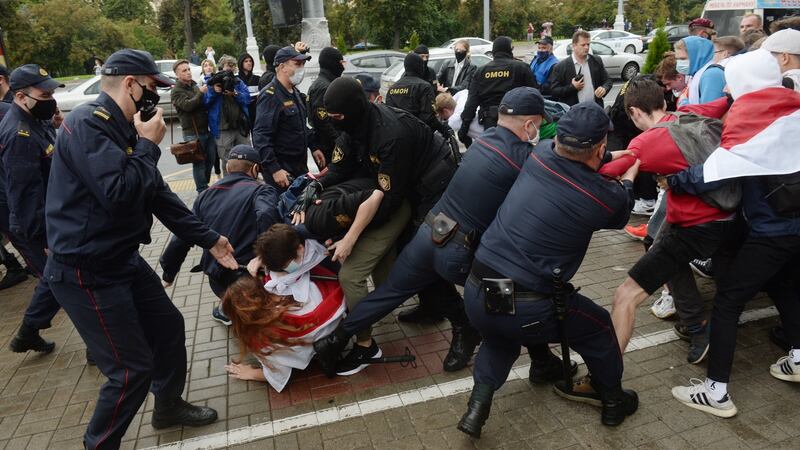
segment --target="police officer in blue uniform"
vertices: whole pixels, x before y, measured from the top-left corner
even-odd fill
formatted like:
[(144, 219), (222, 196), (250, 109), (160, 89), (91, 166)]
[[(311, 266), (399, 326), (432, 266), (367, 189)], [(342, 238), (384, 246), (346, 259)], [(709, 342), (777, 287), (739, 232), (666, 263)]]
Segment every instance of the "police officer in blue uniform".
[[(514, 182), (538, 138), (538, 129), (545, 115), (544, 100), (538, 90), (528, 87), (517, 87), (504, 96), (500, 105), (498, 126), (488, 130), (473, 143), (440, 200), (433, 206), (411, 242), (405, 247), (395, 263), (387, 281), (379, 286), (356, 306), (333, 334), (315, 344), (319, 358), (335, 358), (341, 350), (335, 344), (345, 342), (352, 336), (374, 324), (409, 298), (437, 280), (437, 275), (450, 282), (463, 286), (469, 273), (474, 251), (483, 233), (491, 222)], [(529, 379), (536, 383), (552, 381), (561, 376), (562, 361), (550, 352), (547, 345), (543, 343), (529, 350), (533, 361)], [(454, 323), (453, 334), (467, 332), (471, 336), (469, 357), (479, 340), (473, 329), (463, 330)], [(452, 305), (436, 305), (440, 308)]]
[[(307, 152), (312, 139), (312, 133), (308, 126), (308, 117), (305, 101), (298, 88), (304, 77), (304, 65), (312, 56), (297, 51), (291, 45), (277, 51), (274, 62), (276, 73), (275, 78), (260, 92), (257, 104), (256, 122), (252, 133), (253, 145), (262, 157), (261, 164), (264, 181), (284, 191), (291, 183), (291, 179), (296, 178), (308, 172), (307, 161)], [(321, 151), (315, 150), (312, 155), (321, 169), (325, 164), (324, 156)]]
[(44, 69), (35, 64), (26, 64), (14, 70), (9, 79), (13, 102), (0, 126), (0, 229), (5, 230), (14, 246), (26, 260), (30, 269), (40, 278), (17, 334), (10, 344), (10, 349), (15, 352), (33, 351), (48, 353), (54, 349), (54, 344), (39, 337), (39, 330), (48, 328), (59, 307), (45, 280), (41, 279), (45, 266), (47, 248), (44, 211), (47, 185), (55, 139), (55, 130), (50, 122), (57, 109), (56, 101), (51, 97), (55, 89), (64, 85), (51, 78)]
[[(193, 206), (193, 211), (208, 227), (226, 235), (236, 250), (235, 258), (240, 266), (246, 266), (255, 256), (253, 246), (259, 234), (267, 230), (272, 224), (280, 222), (277, 206), (278, 196), (275, 188), (258, 180), (261, 158), (252, 146), (240, 144), (231, 150), (227, 166), (227, 175), (200, 194)], [(160, 259), (163, 274), (162, 279), (169, 284), (173, 282), (186, 256), (192, 245), (174, 234)], [(222, 298), (228, 285), (238, 277), (237, 272), (226, 269), (220, 265), (208, 251), (204, 251), (200, 263), (203, 272), (208, 275), (208, 284), (216, 296)], [(230, 325), (230, 320), (224, 315), (219, 307), (215, 307), (213, 313), (215, 319), (226, 325)]]
[[(609, 119), (600, 106), (590, 102), (576, 105), (560, 119), (555, 142), (544, 141), (535, 147), (492, 222), (481, 239), (465, 289), (465, 308), (472, 324), (480, 330), (483, 341), (477, 356), (473, 374), (475, 383), (466, 412), (458, 424), (459, 430), (479, 438), (481, 429), (489, 414), (493, 393), (503, 385), (522, 345), (559, 342), (559, 334), (554, 314), (552, 272), (559, 267), (566, 282), (575, 274), (585, 254), (593, 232), (602, 229), (620, 229), (627, 223), (633, 202), (632, 182), (639, 166), (635, 164), (623, 177), (623, 181), (606, 178), (596, 172), (604, 160)], [(569, 344), (583, 357), (592, 375), (591, 382), (601, 398), (589, 397), (580, 400), (602, 404), (602, 424), (617, 425), (636, 410), (638, 401), (634, 391), (623, 391), (621, 384), (623, 365), (609, 312), (583, 296), (571, 291), (566, 299), (568, 310), (566, 319)], [(561, 392), (572, 392), (561, 383)]]
[(139, 254), (138, 247), (151, 242), (150, 233), (154, 215), (168, 228), (184, 240), (208, 249), (223, 266), (234, 270), (238, 267), (228, 240), (202, 223), (167, 186), (157, 168), (160, 151), (158, 145), (166, 131), (158, 101), (157, 86), (170, 86), (172, 81), (160, 73), (151, 55), (144, 51), (124, 49), (111, 54), (102, 68), (101, 92), (97, 99), (73, 110), (62, 126), (52, 163), (45, 210), (49, 254), (44, 276), (57, 300), (69, 316), (108, 381), (101, 389), (94, 413), (84, 436), (85, 447), (95, 449), (118, 448), (127, 428), (151, 389), (156, 396), (151, 426), (158, 429), (176, 425), (203, 425), (215, 422), (217, 415), (213, 409), (191, 405), (181, 399), (187, 368), (183, 317), (167, 296), (157, 274)]

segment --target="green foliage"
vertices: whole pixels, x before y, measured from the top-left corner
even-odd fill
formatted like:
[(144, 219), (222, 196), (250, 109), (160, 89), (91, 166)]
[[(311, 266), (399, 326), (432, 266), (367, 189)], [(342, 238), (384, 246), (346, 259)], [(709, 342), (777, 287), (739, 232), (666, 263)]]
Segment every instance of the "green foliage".
[(226, 54), (237, 58), (241, 52), (240, 48), (243, 47), (234, 42), (233, 38), (228, 35), (224, 35), (217, 33), (207, 33), (201, 38), (197, 47), (201, 51), (197, 52), (202, 54), (207, 46), (213, 47), (215, 51), (215, 57), (218, 61), (223, 54)]
[(653, 40), (649, 45), (647, 57), (645, 64), (641, 71), (644, 74), (649, 74), (654, 72), (656, 68), (663, 58), (664, 53), (670, 49), (667, 34), (663, 27), (663, 22), (660, 23)]
[(372, 42), (382, 46), (399, 49), (402, 43), (401, 38), (409, 35), (415, 29), (419, 34), (420, 42), (429, 46), (435, 46), (454, 36), (458, 29), (455, 16), (450, 12), (443, 9), (443, 0), (350, 0), (349, 5), (356, 10), (356, 20), (363, 24), (365, 36)]
[(667, 0), (638, 0), (635, 2), (627, 2), (625, 11), (626, 19), (630, 20), (636, 29), (640, 29), (644, 31), (647, 20), (652, 19), (655, 24), (660, 23), (664, 23), (670, 15), (669, 6)]
[(167, 44), (161, 36), (157, 27), (153, 24), (145, 24), (135, 20), (126, 22), (120, 22), (116, 25), (124, 32), (125, 46), (131, 48), (142, 49), (151, 53), (155, 59), (165, 58), (173, 53), (167, 48)]
[(102, 14), (111, 20), (123, 20), (127, 21), (134, 20), (138, 20), (144, 22), (152, 21), (154, 14), (149, 0), (102, 0), (100, 6)]
[(340, 33), (337, 37), (336, 40), (336, 47), (342, 54), (343, 55), (347, 54), (347, 44), (346, 46), (344, 35)]
[[(250, 0), (253, 33), (260, 48), (263, 48), (270, 44), (283, 46), (292, 44), (300, 40), (301, 29), (300, 25), (277, 29), (273, 28), (267, 0)], [(227, 3), (227, 7), (234, 15), (229, 29), (222, 34), (229, 35), (233, 34), (233, 38), (240, 50), (244, 51), (247, 35), (242, 0), (212, 0)]]
[(420, 39), (419, 35), (415, 29), (410, 36), (409, 39), (409, 43), (408, 48), (413, 51), (417, 47), (420, 45)]
[[(184, 28), (184, 5), (183, 0), (163, 0), (160, 5), (157, 16), (158, 27), (162, 37), (168, 49), (169, 54), (185, 57), (185, 48), (186, 40)], [(206, 34), (206, 27), (207, 19), (204, 15), (205, 8), (210, 2), (218, 0), (192, 0), (191, 18), (192, 32), (194, 37), (202, 36)]]

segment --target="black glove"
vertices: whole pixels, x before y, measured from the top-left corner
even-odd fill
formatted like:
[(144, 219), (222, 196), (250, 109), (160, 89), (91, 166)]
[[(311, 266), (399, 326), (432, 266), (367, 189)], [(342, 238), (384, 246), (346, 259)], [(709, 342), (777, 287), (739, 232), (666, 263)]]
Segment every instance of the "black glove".
[(472, 139), (468, 136), (469, 124), (465, 122), (462, 126), (458, 132), (458, 137), (461, 142), (467, 147), (470, 147), (472, 143)]
[(315, 180), (307, 185), (300, 196), (298, 197), (292, 210), (292, 215), (306, 212), (309, 206), (319, 199), (319, 194), (323, 191), (323, 187), (320, 182)]

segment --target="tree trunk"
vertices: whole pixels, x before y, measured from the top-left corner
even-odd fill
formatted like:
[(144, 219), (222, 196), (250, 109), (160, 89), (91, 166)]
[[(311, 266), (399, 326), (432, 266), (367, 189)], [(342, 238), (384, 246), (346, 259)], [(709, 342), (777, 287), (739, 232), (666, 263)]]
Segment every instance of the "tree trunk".
[(185, 57), (189, 57), (191, 55), (191, 51), (194, 46), (194, 42), (193, 37), (191, 19), (191, 0), (183, 0), (184, 10), (184, 22), (185, 42), (186, 40), (185, 49)]
[(394, 31), (393, 48), (395, 50), (399, 50), (400, 48), (400, 33), (399, 29), (396, 28)]

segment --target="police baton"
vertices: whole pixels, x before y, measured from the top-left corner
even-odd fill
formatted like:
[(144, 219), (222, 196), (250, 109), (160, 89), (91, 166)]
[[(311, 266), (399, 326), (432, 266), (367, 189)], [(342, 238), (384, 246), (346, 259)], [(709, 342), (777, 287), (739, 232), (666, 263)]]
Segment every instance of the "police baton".
[(554, 290), (553, 301), (555, 308), (559, 331), (561, 347), (561, 354), (563, 366), (563, 374), (566, 392), (572, 392), (572, 372), (566, 320), (567, 311), (566, 296), (566, 287), (562, 278), (562, 270), (559, 268), (555, 268), (552, 273)]
[(381, 363), (400, 363), (401, 367), (406, 367), (410, 365), (413, 369), (417, 367), (415, 355), (411, 354), (410, 349), (406, 346), (404, 355), (396, 356), (387, 356), (377, 357), (366, 360), (366, 362), (370, 364)]

